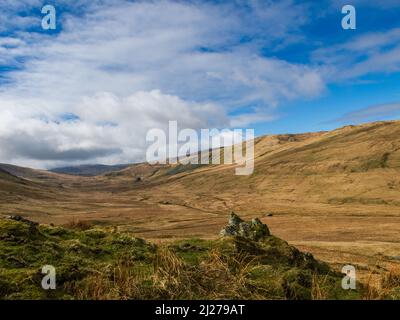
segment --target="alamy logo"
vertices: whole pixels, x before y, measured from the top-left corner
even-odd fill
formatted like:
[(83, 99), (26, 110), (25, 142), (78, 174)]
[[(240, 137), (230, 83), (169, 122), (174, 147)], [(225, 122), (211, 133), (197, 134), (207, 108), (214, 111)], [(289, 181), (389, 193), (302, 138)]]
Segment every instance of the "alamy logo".
[[(254, 129), (225, 129), (221, 130), (215, 129), (200, 129), (200, 136), (196, 130), (187, 128), (179, 131), (177, 121), (169, 121), (168, 135), (168, 139), (165, 131), (161, 129), (152, 129), (146, 134), (146, 142), (153, 142), (148, 148), (146, 154), (146, 162), (153, 164), (157, 163), (162, 164), (222, 164), (231, 165), (236, 164), (235, 175), (249, 175), (253, 173), (254, 169)], [(223, 153), (223, 159), (221, 159), (221, 153)]]
[(42, 267), (42, 274), (46, 274), (45, 275), (42, 280), (41, 284), (43, 289), (46, 290), (50, 290), (48, 289), (55, 290), (56, 288), (56, 268), (50, 265), (46, 265)]
[(42, 14), (46, 14), (45, 15), (42, 19), (41, 25), (44, 30), (55, 30), (56, 28), (56, 10), (54, 6), (52, 5), (46, 5), (42, 8), (41, 12)]
[(346, 275), (342, 280), (342, 287), (344, 290), (355, 289), (356, 289), (356, 270), (354, 266), (350, 265), (345, 265), (342, 269), (342, 273), (346, 274)]
[(355, 30), (356, 28), (356, 10), (354, 6), (350, 5), (344, 5), (342, 9), (342, 14), (346, 14), (342, 19), (342, 28), (345, 30), (350, 30), (348, 29)]

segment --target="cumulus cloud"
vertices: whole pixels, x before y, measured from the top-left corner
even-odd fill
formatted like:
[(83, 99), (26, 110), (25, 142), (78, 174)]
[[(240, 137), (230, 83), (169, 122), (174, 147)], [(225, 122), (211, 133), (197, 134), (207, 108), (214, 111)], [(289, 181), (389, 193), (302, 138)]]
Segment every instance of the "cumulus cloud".
[[(280, 102), (300, 98), (317, 96), (326, 89), (318, 69), (262, 55), (253, 46), (260, 42), (265, 46), (273, 46), (279, 37), (294, 38), (298, 28), (307, 21), (306, 8), (291, 1), (252, 1), (244, 6), (240, 1), (215, 4), (196, 1), (144, 1), (132, 2), (117, 0), (104, 3), (100, 1), (92, 1), (89, 10), (78, 11), (85, 4), (78, 0), (73, 6), (80, 14), (74, 14), (71, 8), (61, 18), (60, 32), (53, 34), (20, 31), (0, 38), (0, 66), (11, 66), (15, 69), (0, 77), (0, 106), (2, 114), (0, 118), (0, 161), (44, 167), (63, 164), (92, 162), (115, 163), (139, 161), (144, 157), (146, 131), (153, 127), (165, 128), (170, 120), (177, 120), (182, 127), (201, 128), (246, 125), (259, 121), (268, 121)], [(229, 117), (230, 112), (249, 105), (257, 106), (257, 111)], [(37, 6), (43, 1), (25, 0), (26, 5)], [(278, 13), (287, 11), (291, 19), (280, 19)], [(241, 41), (245, 37), (253, 38), (253, 42)], [(3, 24), (0, 28), (11, 28)]]
[[(164, 94), (157, 90), (148, 92), (140, 91), (130, 96), (119, 98), (111, 93), (104, 92), (82, 98), (81, 102), (76, 107), (68, 109), (73, 113), (65, 114), (54, 113), (51, 109), (32, 108), (33, 101), (21, 108), (16, 108), (14, 104), (2, 105), (2, 115), (0, 119), (0, 158), (8, 162), (12, 161), (21, 164), (25, 164), (35, 160), (41, 160), (33, 162), (37, 165), (48, 167), (61, 163), (82, 163), (99, 162), (103, 163), (128, 162), (144, 160), (144, 152), (146, 145), (145, 136), (147, 131), (153, 128), (159, 128), (167, 131), (169, 119), (179, 119), (180, 128), (188, 128), (199, 129), (214, 125), (218, 127), (229, 126), (229, 120), (225, 117), (223, 112), (218, 112), (218, 107), (211, 104), (201, 104), (184, 101), (178, 97)], [(19, 102), (18, 107), (23, 105)]]

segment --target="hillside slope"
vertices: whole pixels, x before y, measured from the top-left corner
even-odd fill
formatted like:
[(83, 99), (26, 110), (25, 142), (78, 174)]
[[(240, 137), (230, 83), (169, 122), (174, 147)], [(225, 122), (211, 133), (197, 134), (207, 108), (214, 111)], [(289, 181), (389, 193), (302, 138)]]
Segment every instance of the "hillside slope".
[(247, 218), (260, 216), (278, 236), (314, 253), (324, 260), (334, 263), (346, 263), (350, 255), (354, 263), (364, 266), (374, 264), (379, 260), (396, 261), (400, 246), (400, 121), (391, 121), (344, 127), (333, 131), (290, 135), (276, 135), (260, 137), (255, 140), (255, 172), (249, 176), (235, 176), (234, 165), (162, 165), (136, 164), (121, 170), (94, 177), (80, 177), (22, 168), (13, 168), (14, 175), (0, 174), (0, 214), (17, 214), (42, 223), (64, 224), (73, 221), (83, 220), (100, 225), (109, 224), (116, 225), (122, 230), (131, 231), (144, 238), (168, 240), (192, 237), (213, 238), (224, 223), (227, 212), (234, 211)]
[[(370, 212), (398, 214), (400, 203), (400, 121), (367, 124), (351, 127), (346, 127), (330, 132), (324, 132), (312, 134), (267, 136), (257, 139), (255, 146), (255, 170), (252, 176), (235, 176), (233, 166), (200, 166), (196, 168), (189, 166), (182, 166), (174, 175), (158, 174), (153, 184), (152, 193), (163, 197), (168, 194), (177, 201), (184, 198), (186, 203), (201, 208), (217, 212), (233, 209), (248, 213), (279, 212), (306, 210), (310, 213), (315, 212), (343, 212), (347, 210), (353, 214)], [(208, 198), (213, 201), (201, 201)]]
[(344, 127), (333, 131), (306, 134), (265, 136), (255, 139), (255, 170), (251, 176), (235, 176), (233, 165), (156, 165), (140, 164), (130, 166), (120, 171), (110, 172), (98, 177), (77, 177), (1, 164), (1, 169), (20, 179), (12, 181), (0, 176), (0, 183), (4, 184), (2, 191), (10, 191), (13, 187), (28, 184), (40, 192), (45, 188), (73, 197), (85, 191), (88, 195), (105, 191), (107, 200), (113, 201), (109, 194), (135, 198), (139, 195), (155, 203), (166, 201), (217, 213), (235, 209), (245, 213), (261, 214), (265, 211), (279, 213), (303, 210), (309, 213), (318, 212), (339, 212), (397, 214), (400, 204), (400, 121), (391, 121)]
[[(74, 230), (44, 225), (33, 225), (28, 221), (15, 221), (11, 219), (0, 219), (0, 299), (259, 299), (348, 299), (361, 298), (364, 290), (352, 291), (341, 290), (342, 275), (332, 270), (328, 265), (317, 260), (309, 253), (304, 253), (280, 239), (270, 234), (260, 233), (258, 239), (250, 239), (243, 235), (231, 236), (212, 241), (194, 239), (176, 242), (166, 245), (158, 246), (148, 243), (129, 234), (103, 229)], [(43, 290), (41, 286), (42, 275), (41, 268), (46, 265), (54, 266), (56, 273), (56, 290)]]

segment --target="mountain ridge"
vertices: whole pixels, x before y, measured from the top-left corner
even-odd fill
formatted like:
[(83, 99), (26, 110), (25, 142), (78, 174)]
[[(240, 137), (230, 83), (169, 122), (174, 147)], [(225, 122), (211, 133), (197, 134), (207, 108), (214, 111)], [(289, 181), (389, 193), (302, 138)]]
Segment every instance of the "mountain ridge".
[(62, 167), (58, 167), (50, 169), (48, 171), (56, 173), (83, 176), (93, 176), (100, 175), (111, 172), (123, 170), (132, 164), (105, 165), (101, 164), (89, 164), (87, 165), (68, 166)]

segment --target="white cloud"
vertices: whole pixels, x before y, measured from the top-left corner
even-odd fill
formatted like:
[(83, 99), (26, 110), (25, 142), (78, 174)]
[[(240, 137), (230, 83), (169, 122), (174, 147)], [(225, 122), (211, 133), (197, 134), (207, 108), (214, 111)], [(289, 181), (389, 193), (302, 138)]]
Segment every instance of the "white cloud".
[(234, 127), (241, 128), (245, 128), (249, 127), (249, 125), (257, 123), (267, 122), (275, 120), (277, 117), (268, 113), (258, 112), (255, 112), (251, 113), (246, 113), (235, 116), (231, 118), (231, 126)]
[(393, 115), (398, 116), (400, 113), (400, 102), (394, 102), (392, 103), (381, 104), (368, 106), (368, 107), (353, 111), (345, 114), (341, 117), (334, 120), (333, 122), (353, 122), (368, 121), (380, 119), (382, 120)]
[(325, 80), (331, 82), (353, 79), (371, 74), (382, 72), (391, 73), (400, 71), (400, 28), (395, 28), (384, 32), (371, 32), (357, 36), (344, 43), (328, 47), (318, 49), (313, 54), (313, 58), (314, 62), (321, 64)]
[(179, 127), (199, 129), (206, 127), (212, 122), (218, 126), (228, 126), (230, 121), (218, 112), (218, 107), (208, 104), (188, 103), (175, 96), (163, 94), (156, 90), (148, 92), (138, 92), (133, 95), (121, 99), (110, 93), (99, 93), (91, 97), (85, 97), (76, 109), (72, 110), (79, 119), (73, 119), (66, 121), (60, 121), (60, 116), (44, 109), (31, 108), (29, 113), (27, 107), (18, 109), (12, 104), (2, 104), (2, 115), (0, 119), (0, 157), (3, 161), (24, 164), (34, 163), (38, 165), (47, 167), (65, 163), (88, 163), (99, 162), (103, 163), (130, 162), (144, 159), (143, 151), (146, 147), (145, 136), (146, 132), (153, 128), (160, 128), (167, 131), (169, 119), (179, 119)]
[[(251, 1), (249, 6), (233, 7), (229, 4), (216, 5), (199, 2), (178, 2), (164, 1), (127, 3), (121, 0), (101, 5), (97, 1), (92, 3), (91, 10), (76, 16), (65, 14), (62, 18), (62, 31), (54, 36), (21, 32), (11, 37), (0, 38), (0, 63), (16, 65), (21, 69), (8, 73), (0, 91), (1, 124), (0, 137), (0, 161), (40, 166), (59, 165), (59, 162), (132, 162), (144, 155), (146, 129), (167, 126), (169, 120), (176, 120), (183, 126), (195, 128), (206, 127), (221, 127), (270, 120), (270, 114), (281, 101), (318, 96), (325, 88), (317, 69), (259, 55), (253, 44), (240, 41), (243, 36), (252, 37), (266, 45), (272, 45), (280, 37), (290, 38), (307, 19), (305, 8), (290, 1)], [(255, 105), (262, 110), (229, 118), (227, 113), (245, 105)], [(80, 121), (66, 121), (61, 115), (71, 113), (79, 117)], [(277, 14), (285, 10), (290, 14), (291, 20), (280, 19)], [(271, 30), (266, 37), (265, 30)]]

